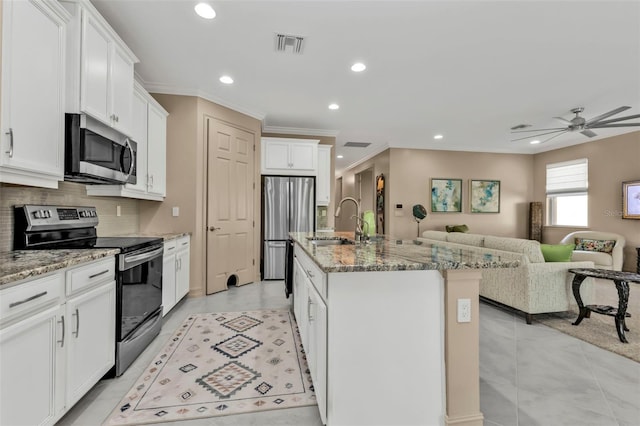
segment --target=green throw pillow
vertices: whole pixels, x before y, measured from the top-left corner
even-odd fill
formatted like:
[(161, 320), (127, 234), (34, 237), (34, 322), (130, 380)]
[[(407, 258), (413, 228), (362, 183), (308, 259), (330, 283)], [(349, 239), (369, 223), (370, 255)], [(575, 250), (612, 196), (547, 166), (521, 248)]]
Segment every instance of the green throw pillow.
[(447, 225), (445, 226), (446, 232), (461, 232), (465, 233), (468, 232), (469, 228), (466, 224), (461, 224), (463, 225)]
[(615, 240), (600, 240), (581, 238), (575, 238), (575, 242), (576, 246), (575, 250), (588, 251), (594, 251), (606, 253), (611, 254), (616, 242)]
[(571, 261), (572, 252), (576, 246), (573, 244), (559, 244), (555, 245), (547, 244), (540, 244), (541, 251), (546, 262), (567, 262)]

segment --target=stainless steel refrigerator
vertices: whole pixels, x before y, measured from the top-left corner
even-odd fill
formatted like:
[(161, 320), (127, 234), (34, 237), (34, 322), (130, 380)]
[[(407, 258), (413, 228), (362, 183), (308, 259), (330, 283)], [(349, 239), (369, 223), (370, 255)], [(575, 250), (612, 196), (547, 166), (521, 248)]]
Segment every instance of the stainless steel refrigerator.
[(313, 232), (315, 225), (315, 177), (263, 176), (262, 182), (263, 240), (263, 279), (284, 279), (286, 258), (285, 253), (289, 232)]

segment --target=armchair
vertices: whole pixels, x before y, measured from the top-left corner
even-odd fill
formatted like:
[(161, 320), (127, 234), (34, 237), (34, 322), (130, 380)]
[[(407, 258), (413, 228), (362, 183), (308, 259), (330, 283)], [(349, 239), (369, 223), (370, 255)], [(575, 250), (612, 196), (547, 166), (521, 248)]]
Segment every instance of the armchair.
[(596, 268), (621, 271), (623, 263), (623, 251), (626, 241), (624, 237), (618, 234), (606, 232), (594, 231), (576, 231), (567, 235), (561, 240), (560, 244), (575, 244), (576, 238), (592, 240), (603, 240), (616, 241), (610, 253), (600, 251), (588, 250), (582, 250), (578, 248), (572, 252), (572, 261), (584, 261), (588, 260), (594, 262)]

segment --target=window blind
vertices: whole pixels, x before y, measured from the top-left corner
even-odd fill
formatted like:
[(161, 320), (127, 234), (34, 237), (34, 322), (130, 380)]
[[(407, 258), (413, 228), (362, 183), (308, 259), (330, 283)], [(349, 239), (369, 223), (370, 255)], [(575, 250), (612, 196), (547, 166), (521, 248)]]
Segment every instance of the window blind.
[(548, 164), (546, 167), (546, 194), (549, 195), (579, 193), (586, 193), (588, 188), (588, 159), (580, 159), (566, 162)]

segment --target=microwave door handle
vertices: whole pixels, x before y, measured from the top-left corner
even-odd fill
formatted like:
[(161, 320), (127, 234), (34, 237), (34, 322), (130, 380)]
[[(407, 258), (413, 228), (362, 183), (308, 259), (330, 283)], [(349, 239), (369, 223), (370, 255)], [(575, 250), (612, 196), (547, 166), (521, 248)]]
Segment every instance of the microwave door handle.
[(135, 157), (135, 153), (130, 143), (129, 138), (125, 138), (125, 143), (126, 147), (130, 150), (131, 156), (131, 162), (129, 170), (127, 175), (124, 182), (128, 181), (132, 173), (133, 173), (136, 161)]

